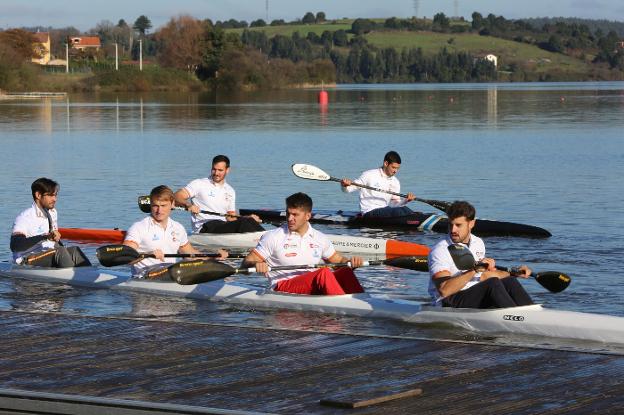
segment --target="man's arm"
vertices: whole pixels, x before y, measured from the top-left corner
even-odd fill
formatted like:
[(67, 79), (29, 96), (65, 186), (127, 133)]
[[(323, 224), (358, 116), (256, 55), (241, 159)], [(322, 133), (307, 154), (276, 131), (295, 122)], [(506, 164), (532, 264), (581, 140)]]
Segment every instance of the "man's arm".
[(257, 272), (262, 273), (268, 273), (268, 265), (261, 256), (254, 251), (256, 250), (252, 250), (245, 258), (241, 264), (241, 268), (250, 268), (255, 267)]
[(362, 257), (356, 256), (350, 257), (352, 258), (347, 258), (343, 256), (338, 252), (336, 251), (332, 256), (327, 259), (328, 264), (329, 263), (341, 263), (350, 262), (351, 264), (351, 268), (357, 268), (362, 266), (364, 261)]
[(175, 205), (183, 207), (188, 211), (194, 214), (200, 213), (200, 208), (189, 201), (190, 197), (191, 197), (189, 193), (184, 187), (175, 192), (174, 197), (175, 201)]
[(48, 239), (53, 240), (53, 235), (52, 233), (35, 236), (27, 238), (24, 234), (19, 233), (15, 233), (11, 235), (10, 242), (10, 248), (12, 252), (22, 252), (27, 250), (31, 248), (41, 242)]
[(448, 270), (443, 270), (436, 273), (432, 276), (432, 279), (441, 296), (446, 297), (454, 294), (458, 292), (470, 281), (477, 275), (477, 271), (473, 270), (465, 271), (456, 276), (452, 276)]

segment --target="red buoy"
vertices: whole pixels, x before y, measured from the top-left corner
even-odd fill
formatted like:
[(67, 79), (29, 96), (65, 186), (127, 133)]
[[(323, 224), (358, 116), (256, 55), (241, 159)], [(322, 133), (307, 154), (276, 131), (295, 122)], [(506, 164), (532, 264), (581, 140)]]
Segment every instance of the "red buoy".
[(318, 95), (318, 103), (321, 105), (328, 105), (328, 95), (327, 91), (323, 90), (321, 90)]

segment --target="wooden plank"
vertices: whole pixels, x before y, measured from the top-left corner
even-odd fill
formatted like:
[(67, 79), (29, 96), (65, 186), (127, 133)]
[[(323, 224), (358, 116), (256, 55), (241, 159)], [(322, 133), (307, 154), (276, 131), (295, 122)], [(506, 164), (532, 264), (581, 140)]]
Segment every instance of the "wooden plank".
[(322, 405), (341, 408), (352, 408), (350, 409), (365, 407), (399, 399), (421, 395), (422, 393), (422, 388), (418, 388), (397, 393), (379, 396), (372, 398), (357, 400), (352, 400), (348, 401), (343, 399), (321, 399), (319, 403)]

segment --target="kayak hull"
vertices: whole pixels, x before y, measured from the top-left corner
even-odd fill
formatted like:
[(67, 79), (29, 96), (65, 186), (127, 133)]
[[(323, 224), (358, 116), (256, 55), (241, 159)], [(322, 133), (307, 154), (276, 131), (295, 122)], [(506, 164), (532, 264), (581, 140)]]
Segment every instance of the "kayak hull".
[(412, 301), (370, 295), (365, 293), (334, 296), (313, 296), (279, 293), (251, 285), (220, 280), (198, 285), (179, 285), (173, 282), (151, 281), (130, 278), (128, 274), (111, 271), (105, 271), (92, 267), (58, 269), (40, 268), (10, 264), (0, 264), (0, 275), (7, 277), (98, 288), (138, 291), (159, 295), (176, 296), (246, 305), (260, 308), (285, 309), (376, 318), (386, 318), (412, 323), (445, 323), (481, 333), (509, 333), (592, 341), (624, 345), (624, 318), (613, 316), (548, 309), (538, 305), (501, 309), (460, 309), (433, 307)]
[[(361, 255), (390, 257), (403, 256), (427, 256), (430, 250), (427, 246), (410, 242), (389, 239), (358, 237), (357, 236), (328, 234), (335, 247), (339, 252), (348, 253), (356, 253)], [(257, 244), (260, 238), (266, 231), (258, 232), (219, 234), (203, 233), (190, 235), (189, 239), (193, 245), (200, 246), (245, 250), (253, 249)], [(61, 238), (83, 242), (121, 244), (125, 235), (125, 231), (117, 229), (60, 228)]]
[[(356, 253), (361, 255), (394, 257), (397, 256), (426, 256), (429, 252), (429, 248), (424, 245), (403, 241), (388, 239), (360, 237), (347, 235), (326, 234), (332, 242), (336, 250), (342, 253)], [(188, 237), (193, 245), (199, 246), (216, 247), (224, 247), (247, 250), (254, 248), (257, 244), (264, 232), (255, 232), (251, 233), (225, 234), (193, 234)]]
[[(354, 211), (341, 211), (315, 210), (310, 221), (314, 223), (329, 224), (337, 224), (352, 227), (369, 227), (387, 229), (403, 229), (444, 233), (448, 232), (448, 218), (442, 214), (416, 212), (406, 216), (371, 218), (365, 217)], [(552, 236), (550, 232), (542, 228), (534, 226), (509, 222), (477, 218), (473, 233), (479, 236), (518, 236), (538, 238), (544, 238)], [(285, 220), (285, 211), (277, 209), (240, 209), (240, 215), (256, 214), (265, 222), (278, 223)]]

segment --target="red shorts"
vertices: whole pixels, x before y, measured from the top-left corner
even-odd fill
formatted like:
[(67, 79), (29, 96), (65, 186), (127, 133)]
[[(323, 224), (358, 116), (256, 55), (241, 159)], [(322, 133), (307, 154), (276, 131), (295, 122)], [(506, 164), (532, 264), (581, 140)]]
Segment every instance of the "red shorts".
[(352, 269), (347, 267), (343, 267), (333, 271), (329, 268), (322, 268), (285, 280), (279, 281), (273, 290), (278, 291), (298, 294), (319, 295), (338, 295), (354, 293), (361, 293), (365, 291), (360, 284)]

